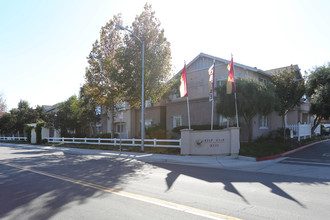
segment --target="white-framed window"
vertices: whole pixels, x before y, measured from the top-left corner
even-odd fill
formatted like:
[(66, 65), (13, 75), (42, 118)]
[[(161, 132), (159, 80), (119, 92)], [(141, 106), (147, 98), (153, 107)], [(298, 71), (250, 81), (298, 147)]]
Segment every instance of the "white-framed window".
[(118, 111), (122, 111), (126, 110), (126, 103), (124, 102), (122, 103), (121, 103), (116, 106), (117, 110)]
[(95, 106), (95, 114), (97, 115), (101, 115), (102, 113), (102, 107), (101, 106), (97, 106), (96, 108)]
[(147, 100), (145, 102), (145, 107), (151, 107), (152, 105), (151, 99)]
[(268, 83), (268, 80), (260, 77), (258, 78), (259, 82), (266, 83)]
[(102, 134), (103, 132), (102, 133), (103, 129), (103, 125), (101, 123), (97, 123), (99, 124), (96, 124), (96, 133), (98, 134)]
[(262, 129), (268, 129), (268, 128), (269, 124), (268, 126), (269, 119), (267, 118), (270, 118), (266, 115), (259, 115), (259, 128)]
[(146, 119), (145, 121), (145, 125), (146, 129), (147, 127), (151, 127), (153, 124), (152, 119)]
[(176, 116), (173, 116), (173, 128), (182, 126), (182, 116), (180, 115)]
[(173, 100), (180, 99), (181, 98), (179, 93), (175, 93), (177, 94), (173, 94)]
[(230, 118), (227, 118), (221, 115), (219, 115), (219, 126), (227, 127), (228, 128), (230, 124)]
[(236, 126), (236, 120), (235, 118), (225, 117), (223, 115), (219, 115), (218, 118), (218, 120), (219, 126), (224, 127), (228, 127), (226, 128)]
[(116, 124), (116, 130), (118, 133), (122, 132), (120, 133), (126, 132), (126, 123), (120, 123)]
[(226, 84), (227, 80), (228, 79), (223, 79), (225, 78), (221, 79), (217, 79), (216, 82), (216, 87), (221, 86)]
[[(218, 79), (217, 78), (215, 87), (220, 87), (226, 84), (227, 80), (228, 79)], [(215, 88), (215, 96), (219, 95), (217, 94), (217, 90)]]

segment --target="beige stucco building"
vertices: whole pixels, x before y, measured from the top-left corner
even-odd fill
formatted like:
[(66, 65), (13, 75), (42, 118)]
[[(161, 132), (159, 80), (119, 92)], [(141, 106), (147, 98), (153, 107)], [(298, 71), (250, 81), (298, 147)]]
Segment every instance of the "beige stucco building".
[[(190, 113), (191, 125), (211, 125), (211, 110), (212, 106), (209, 100), (209, 77), (208, 70), (215, 60), (215, 86), (223, 85), (227, 81), (228, 75), (227, 65), (230, 61), (224, 59), (201, 53), (187, 65), (187, 85), (189, 97)], [(158, 125), (167, 130), (167, 138), (180, 138), (179, 134), (172, 132), (173, 128), (181, 126), (188, 126), (187, 103), (186, 98), (180, 98), (177, 93), (158, 103), (154, 104), (146, 102), (145, 115), (145, 126)], [(119, 133), (121, 128), (122, 132), (122, 137), (132, 138), (140, 136), (140, 122), (141, 114), (139, 109), (133, 109), (125, 108), (115, 116), (115, 132)], [(271, 131), (276, 130), (282, 127), (282, 120), (278, 113), (274, 112), (266, 116), (258, 115), (253, 118), (253, 139), (263, 135), (267, 135)], [(265, 71), (237, 63), (235, 63), (235, 78), (250, 79), (254, 79), (263, 82), (269, 81), (272, 74), (283, 69), (283, 68), (273, 70)], [(303, 123), (310, 123), (309, 107), (309, 103), (304, 103), (294, 110), (289, 112), (286, 118), (286, 123), (290, 124)], [(222, 117), (216, 113), (214, 108), (214, 113), (213, 124), (225, 127), (236, 126), (235, 120)], [(241, 141), (247, 141), (248, 133), (243, 119), (239, 119), (240, 128)], [(111, 133), (111, 118), (108, 114), (107, 120), (104, 120), (102, 124), (104, 133)], [(120, 125), (120, 114), (122, 114), (122, 128)], [(182, 70), (176, 74), (181, 75)], [(300, 71), (298, 78), (301, 77)], [(293, 67), (298, 68), (298, 66)]]

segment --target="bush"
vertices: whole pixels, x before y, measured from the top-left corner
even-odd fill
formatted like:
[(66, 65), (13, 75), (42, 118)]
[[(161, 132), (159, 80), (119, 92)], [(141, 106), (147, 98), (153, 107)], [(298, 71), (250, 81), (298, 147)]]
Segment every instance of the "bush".
[(31, 132), (33, 128), (33, 126), (25, 125), (24, 130), (24, 131), (26, 134), (27, 138), (27, 142), (30, 143), (31, 143)]
[[(99, 134), (93, 135), (93, 138), (111, 138), (111, 133), (102, 133), (104, 134)], [(115, 133), (113, 138), (119, 138), (119, 135)]]
[[(196, 130), (209, 130), (211, 129), (211, 125), (193, 125), (192, 124), (191, 129)], [(179, 134), (180, 134), (180, 130), (184, 129), (188, 129), (190, 127), (186, 126), (178, 126), (180, 127), (176, 127), (172, 129), (172, 132)], [(226, 127), (215, 125), (213, 127), (214, 130), (220, 130), (225, 128)]]
[(151, 138), (162, 139), (166, 139), (166, 130), (163, 128), (158, 124), (159, 125), (154, 125), (146, 128), (146, 135), (150, 136), (148, 137)]
[(41, 137), (42, 139), (41, 135), (42, 127), (44, 127), (46, 123), (42, 121), (43, 122), (38, 122), (36, 126), (36, 140), (37, 144), (41, 144), (42, 142)]

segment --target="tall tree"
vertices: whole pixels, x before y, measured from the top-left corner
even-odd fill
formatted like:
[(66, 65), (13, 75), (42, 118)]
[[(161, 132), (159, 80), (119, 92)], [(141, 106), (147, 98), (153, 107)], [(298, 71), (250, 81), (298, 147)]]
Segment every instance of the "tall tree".
[(314, 131), (316, 127), (320, 124), (322, 119), (330, 119), (330, 61), (328, 64), (314, 68), (308, 77), (306, 88), (308, 98), (309, 97), (311, 105), (310, 113), (315, 115), (314, 123), (312, 129)]
[(84, 127), (88, 128), (88, 134), (86, 132), (86, 136), (87, 135), (90, 134), (95, 135), (97, 134), (96, 129), (96, 123), (100, 121), (102, 112), (100, 107), (98, 103), (96, 101), (95, 97), (91, 96), (84, 91), (84, 86), (80, 88), (80, 97), (79, 97), (82, 110), (83, 110), (82, 115), (84, 123), (85, 121)]
[(6, 104), (5, 100), (1, 94), (0, 95), (0, 117), (3, 115), (6, 110), (7, 107)]
[(77, 97), (76, 95), (73, 95), (65, 101), (61, 103), (59, 103), (56, 109), (58, 109), (57, 110), (54, 123), (56, 129), (61, 129), (61, 135), (64, 136), (69, 136), (73, 135), (77, 137), (81, 136), (85, 136), (84, 129), (85, 129), (84, 124), (85, 119), (82, 117), (83, 113), (83, 109), (81, 107), (81, 102)]
[[(144, 41), (145, 47), (144, 73), (145, 75), (145, 99), (156, 103), (166, 91), (167, 87), (166, 83), (169, 79), (171, 67), (171, 55), (170, 44), (167, 40), (164, 33), (164, 29), (161, 29), (159, 20), (155, 17), (155, 13), (149, 3), (144, 6), (144, 11), (138, 16), (136, 16), (135, 20), (129, 28), (141, 41)], [(118, 74), (116, 76), (116, 80), (122, 87), (125, 92), (125, 100), (133, 107), (137, 107), (141, 106), (142, 74), (142, 45), (140, 41), (129, 32), (125, 32), (124, 45), (118, 53), (117, 56), (121, 67)]]
[(117, 60), (115, 58), (116, 53), (123, 45), (120, 32), (115, 27), (116, 24), (122, 24), (121, 17), (120, 15), (116, 15), (103, 27), (101, 28), (100, 35), (100, 39), (95, 41), (92, 50), (87, 58), (89, 66), (86, 68), (85, 79), (85, 83), (81, 89), (81, 97), (89, 97), (93, 98), (93, 102), (105, 108), (109, 111), (112, 118), (111, 123), (112, 123), (111, 130), (114, 131), (114, 118), (116, 114), (116, 108), (122, 101), (122, 96), (123, 98), (121, 87), (114, 79), (118, 72), (119, 68)]
[[(250, 142), (252, 139), (252, 119), (258, 114), (267, 115), (274, 111), (278, 110), (278, 100), (275, 93), (274, 87), (270, 83), (265, 84), (254, 80), (244, 80), (237, 78), (236, 83), (237, 90), (236, 91), (237, 95), (238, 115), (243, 118), (248, 128), (248, 141)], [(226, 117), (234, 117), (236, 112), (235, 111), (235, 103), (234, 96), (226, 94), (226, 85), (220, 86), (222, 87), (217, 87), (218, 101), (216, 107), (217, 113), (222, 115)]]
[(296, 106), (300, 106), (302, 98), (305, 92), (304, 80), (301, 76), (296, 66), (292, 66), (283, 71), (277, 72), (272, 76), (272, 82), (275, 86), (275, 91), (280, 102), (279, 115), (282, 116), (283, 129), (285, 125), (285, 115), (289, 112), (287, 111), (293, 110)]
[(0, 119), (0, 134), (6, 136), (11, 136), (15, 131), (14, 126), (15, 128), (15, 123), (14, 119), (10, 113), (4, 113)]
[(23, 132), (25, 124), (33, 123), (37, 122), (37, 121), (39, 117), (38, 113), (32, 108), (30, 107), (28, 102), (23, 100), (20, 100), (19, 104), (18, 102), (18, 107), (10, 110), (11, 117), (14, 124), (13, 132), (20, 136), (23, 135)]

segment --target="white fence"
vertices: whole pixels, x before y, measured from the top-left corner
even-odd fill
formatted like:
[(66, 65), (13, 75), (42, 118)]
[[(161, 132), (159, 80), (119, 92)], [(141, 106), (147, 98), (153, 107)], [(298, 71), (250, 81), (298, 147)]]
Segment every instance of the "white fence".
[(307, 135), (308, 136), (311, 137), (311, 128), (312, 128), (311, 124), (303, 124), (297, 123), (299, 124), (286, 125), (286, 129), (287, 128), (293, 131), (293, 135), (294, 137), (298, 137), (298, 141), (300, 141), (300, 138), (303, 137), (304, 137), (305, 140)]
[[(83, 144), (104, 145), (118, 146), (122, 145), (123, 146), (141, 146), (141, 139), (120, 139), (116, 138), (112, 139), (102, 138), (69, 138), (63, 137), (59, 138), (53, 137), (48, 137), (50, 138), (45, 138), (47, 139), (49, 143), (64, 143)], [(181, 148), (181, 140), (167, 139), (144, 139), (144, 146), (149, 147), (158, 147), (177, 148)]]
[(25, 141), (28, 139), (25, 137), (0, 137), (0, 140), (11, 141)]

